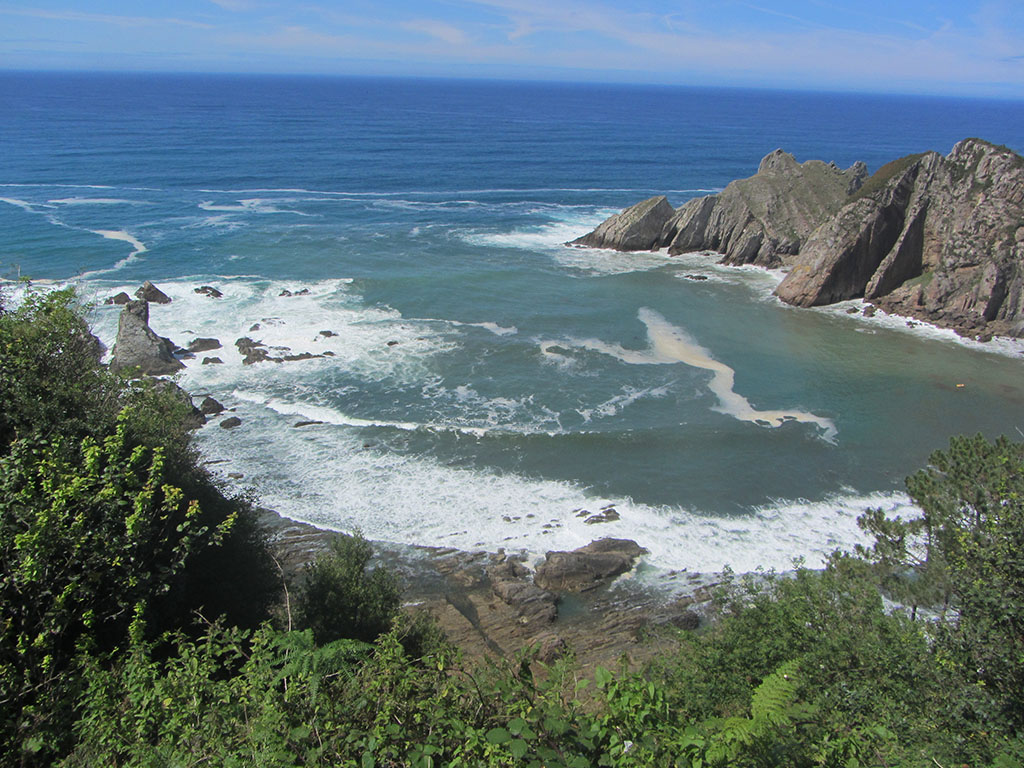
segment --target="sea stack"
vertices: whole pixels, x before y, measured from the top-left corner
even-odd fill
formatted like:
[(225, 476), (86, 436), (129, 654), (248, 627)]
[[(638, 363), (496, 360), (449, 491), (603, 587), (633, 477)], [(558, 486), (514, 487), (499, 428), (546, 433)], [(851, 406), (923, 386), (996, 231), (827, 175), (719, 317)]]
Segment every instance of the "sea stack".
[(134, 300), (127, 303), (120, 314), (118, 332), (110, 368), (117, 370), (137, 369), (140, 373), (155, 376), (172, 374), (185, 367), (172, 353), (173, 345), (170, 341), (157, 335), (149, 326), (149, 304), (144, 300)]

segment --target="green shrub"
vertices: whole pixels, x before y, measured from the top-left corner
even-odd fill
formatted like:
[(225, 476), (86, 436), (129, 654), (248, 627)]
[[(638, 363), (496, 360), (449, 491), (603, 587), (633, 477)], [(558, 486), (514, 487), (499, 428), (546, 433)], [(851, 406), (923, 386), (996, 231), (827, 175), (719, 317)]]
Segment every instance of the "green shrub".
[(382, 566), (367, 570), (373, 552), (372, 545), (360, 535), (351, 536), (340, 534), (332, 540), (329, 550), (304, 568), (295, 597), (295, 626), (300, 629), (311, 629), (317, 644), (323, 644), (341, 638), (350, 638), (370, 642), (388, 630), (400, 604), (400, 592), (396, 578)]

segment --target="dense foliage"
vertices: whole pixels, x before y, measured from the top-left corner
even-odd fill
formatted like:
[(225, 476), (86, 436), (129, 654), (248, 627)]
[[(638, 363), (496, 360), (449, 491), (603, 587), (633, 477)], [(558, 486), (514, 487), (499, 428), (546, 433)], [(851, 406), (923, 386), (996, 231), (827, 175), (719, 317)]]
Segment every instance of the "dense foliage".
[(679, 649), (639, 673), (598, 668), (592, 680), (580, 679), (571, 659), (544, 666), (527, 649), (516, 660), (470, 665), (423, 623), (400, 613), (398, 584), (384, 569), (370, 569), (371, 546), (360, 537), (342, 537), (299, 576), (276, 611), (269, 605), (278, 585), (247, 500), (227, 497), (201, 468), (188, 442), (187, 404), (174, 388), (119, 379), (106, 370), (71, 293), (32, 296), (16, 310), (0, 313), (0, 763), (7, 765), (468, 766), (985, 766), (1024, 765), (1024, 606), (1024, 444), (957, 437), (906, 484), (924, 514), (912, 520), (888, 520), (877, 510), (861, 519), (875, 544), (854, 554), (836, 553), (823, 571), (747, 575), (727, 582), (704, 629), (678, 636)]

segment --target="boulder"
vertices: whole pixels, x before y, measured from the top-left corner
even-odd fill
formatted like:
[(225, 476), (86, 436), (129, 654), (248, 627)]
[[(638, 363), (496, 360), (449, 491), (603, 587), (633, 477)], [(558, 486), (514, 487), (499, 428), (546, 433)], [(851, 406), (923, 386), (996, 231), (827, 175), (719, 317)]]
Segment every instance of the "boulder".
[(271, 359), (269, 352), (263, 344), (248, 337), (243, 337), (236, 340), (235, 344), (243, 358), (242, 365), (249, 365)]
[(222, 345), (220, 341), (214, 338), (196, 338), (188, 345), (187, 350), (192, 353), (196, 353), (220, 349)]
[(204, 415), (215, 415), (220, 413), (225, 410), (225, 407), (217, 400), (210, 396), (206, 396), (200, 404), (199, 409)]
[(194, 289), (194, 293), (202, 295), (206, 295), (212, 298), (221, 298), (224, 294), (217, 289), (211, 286), (203, 285), (205, 286), (198, 287)]
[(657, 196), (636, 204), (609, 218), (590, 233), (572, 242), (571, 244), (599, 248), (608, 248), (624, 251), (649, 250), (659, 246), (661, 233), (667, 223), (675, 215), (675, 211), (664, 196)]
[(232, 416), (227, 418), (220, 422), (220, 427), (226, 429), (231, 429), (240, 426), (242, 422), (240, 418), (236, 416)]
[(538, 622), (549, 623), (557, 617), (556, 596), (528, 580), (529, 571), (519, 562), (513, 559), (507, 558), (486, 570), (492, 587), (492, 591), (507, 604), (515, 609), (522, 623)]
[(159, 289), (151, 282), (147, 280), (143, 284), (134, 294), (137, 298), (150, 303), (165, 304), (171, 303), (171, 299)]
[(131, 301), (131, 297), (126, 293), (122, 291), (113, 296), (107, 298), (104, 302), (107, 305), (123, 305)]
[(547, 553), (545, 561), (537, 567), (534, 579), (535, 583), (542, 588), (555, 592), (560, 591), (579, 592), (595, 588), (632, 569), (637, 558), (646, 551), (633, 540), (604, 538), (570, 552), (552, 551)]
[(120, 315), (118, 332), (110, 368), (117, 370), (137, 369), (141, 373), (154, 376), (172, 374), (185, 367), (172, 353), (173, 345), (153, 332), (148, 323), (149, 315), (147, 301), (131, 301), (125, 305)]
[(204, 365), (219, 364), (223, 364), (223, 360), (218, 357), (204, 357), (201, 364)]

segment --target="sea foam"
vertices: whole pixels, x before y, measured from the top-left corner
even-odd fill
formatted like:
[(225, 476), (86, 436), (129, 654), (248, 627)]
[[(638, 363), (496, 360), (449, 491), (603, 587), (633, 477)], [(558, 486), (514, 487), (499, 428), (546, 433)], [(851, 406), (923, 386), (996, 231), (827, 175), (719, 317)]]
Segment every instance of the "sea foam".
[(735, 370), (716, 360), (683, 329), (671, 324), (660, 314), (648, 308), (640, 308), (638, 318), (645, 324), (650, 344), (648, 348), (636, 350), (595, 339), (560, 341), (545, 341), (541, 343), (541, 352), (549, 357), (562, 358), (561, 349), (574, 347), (594, 351), (611, 356), (631, 365), (660, 365), (680, 363), (712, 372), (713, 376), (707, 386), (719, 401), (716, 410), (740, 420), (766, 427), (778, 427), (790, 421), (814, 424), (820, 428), (822, 439), (832, 442), (836, 435), (836, 428), (832, 420), (799, 410), (759, 410), (753, 407), (747, 399), (734, 391)]

